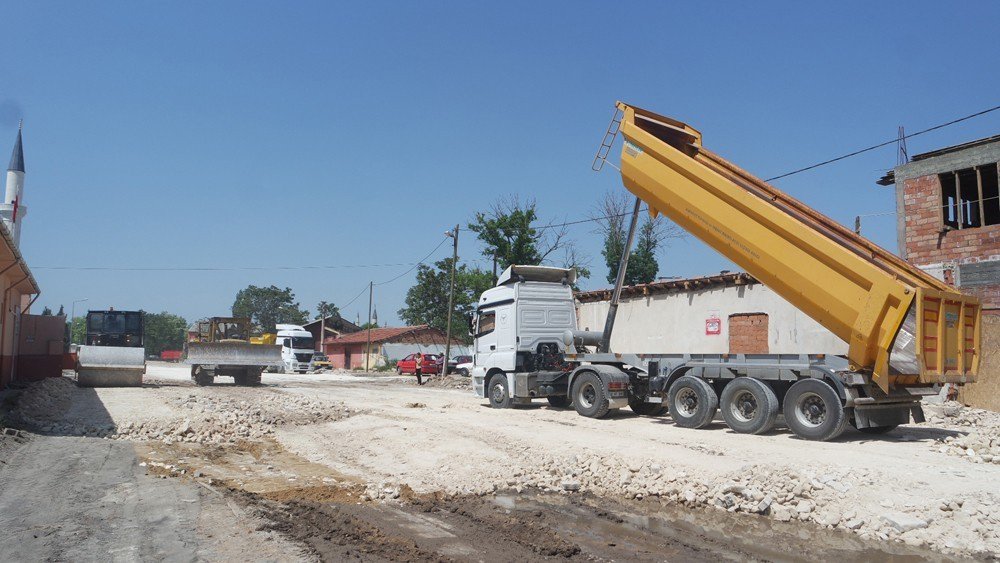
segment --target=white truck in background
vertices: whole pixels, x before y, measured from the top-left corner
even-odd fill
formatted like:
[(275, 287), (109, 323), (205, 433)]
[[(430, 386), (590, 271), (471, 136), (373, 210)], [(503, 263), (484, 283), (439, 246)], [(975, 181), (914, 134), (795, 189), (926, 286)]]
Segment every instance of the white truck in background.
[(313, 370), (313, 357), (315, 353), (314, 340), (312, 334), (301, 326), (288, 324), (276, 324), (276, 344), (281, 345), (281, 354), (285, 373), (306, 373)]

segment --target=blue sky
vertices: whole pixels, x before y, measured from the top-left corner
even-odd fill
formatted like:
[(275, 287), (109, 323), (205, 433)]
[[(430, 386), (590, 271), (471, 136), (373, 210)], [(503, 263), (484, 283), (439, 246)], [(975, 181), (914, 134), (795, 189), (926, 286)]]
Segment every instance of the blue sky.
[[(998, 104), (998, 2), (678, 3), (506, 2), (488, 6), (464, 2), (94, 3), (3, 2), (4, 32), (0, 37), (0, 150), (10, 151), (20, 115), (25, 118), (26, 206), (21, 247), (43, 291), (39, 304), (54, 307), (87, 297), (86, 306), (172, 311), (190, 319), (227, 313), (237, 290), (249, 284), (289, 286), (311, 312), (321, 298), (344, 305), (369, 282), (394, 278), (440, 243), (444, 231), (505, 194), (535, 199), (545, 221), (581, 219), (607, 189), (623, 189), (613, 169), (593, 174), (589, 165), (617, 98), (687, 122), (704, 133), (705, 146), (765, 178), (893, 137), (899, 124), (913, 131)], [(892, 191), (873, 182), (896, 163), (892, 146), (780, 181), (776, 185), (847, 225), (857, 215), (894, 211)], [(662, 251), (660, 275), (701, 275), (730, 267), (722, 257), (689, 237)], [(999, 112), (910, 140), (911, 154), (1000, 132)], [(330, 269), (136, 272), (52, 270), (52, 267), (206, 267), (345, 266)], [(382, 323), (394, 324), (413, 273), (378, 288), (374, 297)], [(605, 286), (599, 238), (587, 224), (570, 229), (581, 251), (591, 257), (594, 276), (583, 287)], [(895, 251), (894, 216), (866, 218), (865, 235)], [(475, 240), (465, 231), (459, 252), (464, 260), (483, 260)], [(342, 311), (349, 319), (368, 308), (364, 296)], [(449, 254), (445, 243), (432, 258)]]

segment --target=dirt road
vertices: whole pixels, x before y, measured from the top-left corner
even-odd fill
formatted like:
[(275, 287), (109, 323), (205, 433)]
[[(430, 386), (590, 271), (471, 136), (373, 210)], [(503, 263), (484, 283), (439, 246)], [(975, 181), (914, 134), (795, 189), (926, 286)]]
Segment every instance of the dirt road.
[[(996, 488), (1000, 466), (957, 455), (939, 439), (964, 435), (949, 423), (914, 425), (877, 439), (851, 431), (835, 443), (804, 442), (783, 431), (764, 436), (735, 435), (720, 423), (700, 432), (676, 427), (666, 419), (637, 417), (626, 410), (606, 420), (589, 420), (571, 411), (540, 406), (497, 411), (467, 391), (432, 384), (420, 388), (407, 378), (334, 374), (296, 376), (266, 375), (261, 388), (193, 387), (183, 366), (151, 363), (146, 388), (87, 390), (61, 385), (26, 396), (21, 423), (49, 435), (90, 435), (94, 438), (58, 438), (117, 446), (134, 445), (136, 482), (173, 483), (197, 492), (199, 515), (215, 505), (234, 510), (271, 550), (258, 551), (259, 558), (521, 560), (543, 556), (593, 559), (690, 560), (747, 559), (764, 560), (932, 558), (963, 555), (995, 559), (1000, 551), (1000, 513)], [(211, 528), (200, 517), (174, 525), (201, 558), (220, 553), (225, 539), (202, 548)]]

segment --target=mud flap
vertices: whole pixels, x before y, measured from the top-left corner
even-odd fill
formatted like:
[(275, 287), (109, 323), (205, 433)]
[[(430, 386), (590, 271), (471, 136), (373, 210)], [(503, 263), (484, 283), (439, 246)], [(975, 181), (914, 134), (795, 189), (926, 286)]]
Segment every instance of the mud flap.
[[(919, 404), (907, 403), (894, 403), (896, 404), (855, 405), (854, 410), (854, 415), (857, 428), (881, 427), (908, 424), (913, 411), (919, 412), (919, 417), (923, 419), (922, 409)], [(914, 415), (914, 420), (918, 419)]]

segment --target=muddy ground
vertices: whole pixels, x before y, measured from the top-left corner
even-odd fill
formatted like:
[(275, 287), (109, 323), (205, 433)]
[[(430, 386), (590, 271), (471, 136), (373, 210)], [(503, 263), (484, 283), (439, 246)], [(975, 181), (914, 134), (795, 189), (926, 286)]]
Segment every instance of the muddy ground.
[[(26, 429), (33, 453), (11, 438), (0, 445), (0, 506), (31, 495), (34, 487), (49, 486), (48, 498), (59, 499), (59, 479), (27, 480), (29, 458), (46, 458), (53, 466), (68, 440), (82, 448), (117, 447), (122, 499), (109, 505), (75, 493), (84, 515), (96, 509), (104, 523), (88, 546), (137, 544), (127, 555), (152, 555), (174, 544), (186, 546), (182, 559), (518, 561), (543, 558), (602, 560), (727, 560), (794, 561), (839, 558), (854, 560), (949, 560), (963, 557), (996, 558), (996, 466), (946, 452), (945, 438), (969, 435), (944, 425), (915, 425), (879, 441), (855, 433), (829, 445), (802, 442), (781, 431), (762, 437), (735, 435), (720, 427), (701, 432), (677, 428), (666, 419), (637, 418), (626, 411), (601, 422), (547, 407), (494, 411), (453, 381), (418, 387), (406, 378), (336, 374), (297, 376), (266, 375), (263, 388), (239, 388), (224, 382), (210, 389), (193, 387), (178, 366), (151, 364), (145, 388), (92, 390), (59, 384), (42, 392), (23, 392), (26, 409), (13, 408), (7, 419)], [(24, 552), (42, 558), (77, 552), (75, 535), (50, 534), (43, 549)], [(172, 523), (173, 537), (138, 533), (161, 512), (169, 520), (181, 501), (187, 517)], [(113, 508), (148, 496), (147, 489), (172, 500), (134, 511)], [(882, 517), (888, 516), (907, 526), (921, 517), (918, 527), (900, 531)], [(6, 527), (0, 542), (25, 538)], [(797, 486), (781, 488), (791, 478)]]

